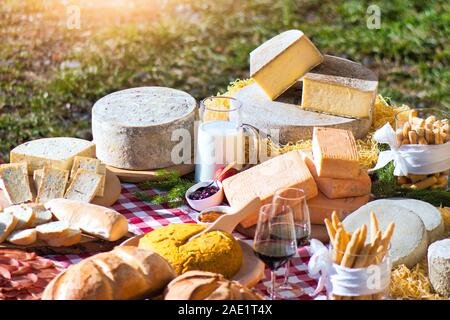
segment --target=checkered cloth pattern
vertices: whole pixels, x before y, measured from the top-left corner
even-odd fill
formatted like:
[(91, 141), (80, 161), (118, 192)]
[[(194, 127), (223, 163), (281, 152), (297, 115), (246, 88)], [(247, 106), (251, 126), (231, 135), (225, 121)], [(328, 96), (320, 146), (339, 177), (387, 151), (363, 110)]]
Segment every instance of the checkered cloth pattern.
[[(140, 234), (147, 233), (157, 228), (174, 223), (197, 223), (196, 218), (199, 213), (186, 206), (180, 207), (175, 209), (149, 204), (138, 199), (134, 196), (134, 192), (141, 191), (136, 184), (122, 184), (122, 190), (120, 198), (112, 208), (124, 215), (128, 219), (129, 225), (129, 231), (135, 234)], [(317, 284), (317, 280), (309, 276), (307, 270), (307, 266), (310, 256), (307, 248), (300, 248), (297, 256), (292, 259), (289, 268), (289, 283), (294, 285), (290, 290), (277, 289), (277, 293), (281, 299), (300, 300), (324, 299), (326, 293), (322, 292), (317, 296), (312, 296)], [(47, 256), (58, 263), (65, 267), (78, 262), (90, 255), (88, 254), (80, 254), (78, 255), (67, 255)], [(270, 270), (266, 268), (265, 273), (266, 279), (262, 281), (256, 286), (256, 290), (262, 295), (267, 297), (270, 286)], [(281, 268), (277, 272), (276, 280), (278, 284), (283, 281), (285, 269)], [(247, 238), (238, 233), (234, 233), (236, 237), (250, 244), (252, 243), (252, 239)], [(155, 195), (159, 191), (153, 190), (145, 190), (150, 195)]]

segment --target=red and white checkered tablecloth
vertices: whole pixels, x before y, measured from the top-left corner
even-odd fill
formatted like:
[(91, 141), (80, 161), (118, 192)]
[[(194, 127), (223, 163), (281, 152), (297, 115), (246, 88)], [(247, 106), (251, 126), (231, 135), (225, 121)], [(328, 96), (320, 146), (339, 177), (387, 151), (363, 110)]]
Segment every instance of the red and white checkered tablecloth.
[[(152, 205), (136, 198), (133, 194), (136, 191), (141, 191), (137, 185), (124, 183), (122, 186), (122, 191), (119, 199), (112, 208), (124, 215), (128, 219), (129, 225), (129, 231), (136, 234), (148, 233), (154, 229), (173, 223), (196, 223), (195, 219), (198, 213), (187, 206), (173, 209), (165, 207)], [(308, 275), (307, 268), (307, 264), (310, 256), (307, 248), (303, 248), (298, 251), (299, 254), (291, 260), (289, 282), (295, 284), (295, 287), (301, 287), (304, 292), (283, 290), (279, 291), (279, 296), (284, 299), (297, 300), (326, 299), (324, 291), (320, 295), (313, 297), (312, 295), (317, 285), (317, 281)], [(78, 262), (91, 254), (80, 254), (78, 255), (58, 255), (48, 256), (48, 258), (57, 261), (65, 267)], [(268, 289), (270, 285), (270, 271), (266, 268), (266, 279), (262, 281), (256, 286), (256, 290), (264, 296), (268, 296)], [(251, 244), (252, 240), (238, 233), (234, 233), (236, 237), (245, 241)], [(284, 272), (284, 268), (277, 271), (277, 281), (282, 281)], [(146, 190), (151, 195), (156, 194), (157, 190)]]

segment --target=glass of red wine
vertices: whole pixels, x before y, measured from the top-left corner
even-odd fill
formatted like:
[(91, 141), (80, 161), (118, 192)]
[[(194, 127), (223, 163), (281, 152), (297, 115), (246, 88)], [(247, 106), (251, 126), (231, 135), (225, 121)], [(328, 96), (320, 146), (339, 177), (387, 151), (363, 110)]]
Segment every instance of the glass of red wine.
[[(253, 249), (257, 257), (259, 257), (271, 271), (271, 287), (269, 291), (271, 300), (276, 300), (276, 295), (275, 288), (276, 278), (275, 271), (292, 257), (294, 256), (297, 250), (296, 233), (294, 227), (293, 211), (289, 206), (277, 204), (268, 204), (261, 207), (255, 234), (253, 245)], [(278, 236), (280, 234), (284, 235), (282, 237)]]
[[(311, 230), (310, 217), (309, 211), (306, 200), (306, 196), (303, 190), (298, 188), (281, 188), (276, 191), (273, 198), (273, 204), (291, 207), (293, 216), (295, 233), (296, 235), (297, 247), (303, 247), (309, 244)], [(295, 288), (289, 282), (289, 262), (287, 260), (284, 281), (279, 288), (291, 290), (295, 289), (302, 293), (303, 289), (299, 286)], [(280, 232), (276, 231), (279, 237), (284, 237), (282, 230)]]

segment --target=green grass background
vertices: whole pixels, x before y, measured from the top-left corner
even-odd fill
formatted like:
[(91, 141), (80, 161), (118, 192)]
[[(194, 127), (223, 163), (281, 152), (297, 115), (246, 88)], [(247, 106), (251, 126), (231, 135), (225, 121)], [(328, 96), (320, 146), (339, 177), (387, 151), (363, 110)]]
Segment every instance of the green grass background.
[[(67, 7), (57, 0), (1, 0), (0, 5), (0, 154), (7, 162), (9, 150), (18, 144), (34, 138), (53, 136), (73, 136), (90, 139), (90, 109), (95, 101), (108, 93), (129, 87), (154, 85), (173, 87), (187, 91), (198, 99), (224, 91), (228, 83), (236, 78), (248, 78), (248, 53), (264, 41), (284, 30), (298, 28), (305, 32), (322, 51), (361, 62), (379, 74), (381, 93), (392, 98), (394, 103), (406, 103), (416, 107), (449, 108), (450, 5), (450, 1), (409, 1), (403, 0), (369, 1), (256, 0), (248, 1), (216, 0), (191, 1), (185, 0), (135, 0), (121, 1), (135, 6), (117, 7), (114, 1), (64, 1), (81, 5), (81, 29), (67, 29)], [(381, 8), (381, 30), (371, 30), (366, 27), (367, 8), (372, 3)]]

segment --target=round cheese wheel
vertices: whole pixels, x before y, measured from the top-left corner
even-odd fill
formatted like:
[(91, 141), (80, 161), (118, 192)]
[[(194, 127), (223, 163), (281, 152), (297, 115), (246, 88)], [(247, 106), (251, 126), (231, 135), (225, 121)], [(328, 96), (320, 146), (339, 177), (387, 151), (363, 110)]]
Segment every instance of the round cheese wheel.
[[(107, 95), (96, 102), (92, 110), (92, 131), (98, 159), (111, 166), (124, 169), (135, 170), (146, 170), (163, 168), (175, 165), (179, 158), (172, 159), (172, 150), (182, 142), (185, 149), (183, 160), (191, 160), (191, 153), (193, 146), (196, 103), (195, 99), (187, 93), (182, 91), (163, 87), (142, 87), (124, 90)], [(173, 157), (178, 157), (179, 153), (175, 152)]]
[(348, 231), (353, 232), (364, 224), (370, 229), (370, 212), (374, 211), (379, 222), (379, 227), (384, 233), (391, 221), (395, 223), (395, 228), (390, 243), (390, 248), (389, 253), (393, 266), (403, 264), (411, 268), (421, 260), (426, 254), (428, 243), (427, 235), (425, 227), (421, 219), (413, 212), (406, 208), (396, 204), (392, 201), (387, 202), (378, 200), (369, 203), (361, 207), (348, 216), (343, 221), (343, 225)]
[(450, 297), (450, 239), (445, 239), (431, 244), (428, 250), (428, 258), (429, 278), (432, 285), (435, 291), (441, 295), (446, 297)]

